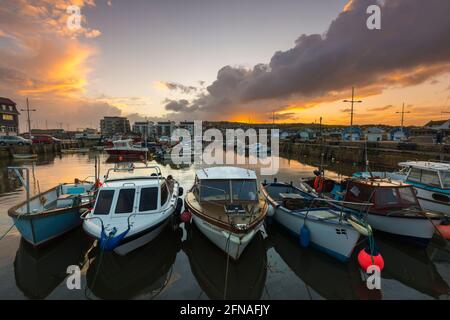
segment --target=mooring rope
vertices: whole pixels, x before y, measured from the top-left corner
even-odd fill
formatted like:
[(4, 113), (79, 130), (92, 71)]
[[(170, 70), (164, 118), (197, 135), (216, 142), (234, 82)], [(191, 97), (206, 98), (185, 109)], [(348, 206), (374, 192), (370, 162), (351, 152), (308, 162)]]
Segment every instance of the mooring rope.
[(12, 224), (10, 228), (0, 237), (0, 241), (4, 239), (2, 238), (5, 238), (8, 233), (14, 228), (15, 224)]

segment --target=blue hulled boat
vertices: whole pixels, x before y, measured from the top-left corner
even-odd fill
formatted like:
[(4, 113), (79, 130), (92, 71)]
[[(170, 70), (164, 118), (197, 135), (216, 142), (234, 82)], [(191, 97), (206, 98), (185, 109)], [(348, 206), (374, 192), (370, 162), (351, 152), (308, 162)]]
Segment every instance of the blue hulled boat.
[(8, 214), (13, 220), (16, 227), (19, 231), (23, 238), (34, 246), (38, 246), (58, 237), (75, 228), (81, 224), (80, 213), (80, 208), (87, 208), (93, 206), (94, 192), (94, 184), (92, 183), (75, 181), (75, 183), (71, 183), (61, 184), (43, 193), (37, 195), (15, 206), (8, 210)]

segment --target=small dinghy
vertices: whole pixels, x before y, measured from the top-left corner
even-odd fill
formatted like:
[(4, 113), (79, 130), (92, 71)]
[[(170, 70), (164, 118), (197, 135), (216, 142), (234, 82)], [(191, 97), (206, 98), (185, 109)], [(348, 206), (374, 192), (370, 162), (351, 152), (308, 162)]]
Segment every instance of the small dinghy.
[(91, 207), (93, 203), (94, 193), (94, 183), (80, 181), (76, 178), (74, 183), (69, 183), (61, 184), (35, 196), (9, 209), (8, 214), (13, 220), (16, 227), (19, 231), (24, 239), (35, 246), (41, 245), (75, 228), (81, 224), (80, 213), (80, 209)]
[(305, 192), (290, 184), (275, 182), (274, 183), (262, 183), (262, 192), (266, 199), (269, 206), (269, 211), (268, 215), (293, 234), (298, 237), (302, 246), (306, 247), (310, 244), (314, 247), (343, 262), (347, 261), (350, 257), (361, 235), (368, 236), (372, 235), (371, 227), (353, 217), (345, 215), (342, 211), (332, 209), (329, 203), (320, 199), (311, 199)]
[(247, 169), (235, 167), (214, 167), (196, 171), (195, 185), (185, 197), (185, 207), (192, 215), (194, 223), (204, 235), (233, 259), (237, 260), (254, 237), (262, 228), (267, 211), (264, 199), (259, 196), (256, 173)]
[(38, 157), (38, 155), (36, 154), (13, 154), (13, 158), (16, 160), (28, 160), (37, 159)]
[[(150, 166), (136, 167), (132, 165), (124, 168), (117, 166), (108, 170), (102, 185), (99, 189), (93, 210), (87, 211), (82, 215), (84, 229), (87, 234), (99, 240), (100, 250), (113, 251), (120, 255), (124, 255), (148, 243), (158, 236), (167, 224), (174, 213), (181, 211), (182, 203), (181, 197), (183, 190), (170, 175), (166, 178), (161, 175), (160, 167)], [(142, 173), (144, 169), (155, 171), (151, 174)], [(140, 174), (134, 174), (139, 169)]]

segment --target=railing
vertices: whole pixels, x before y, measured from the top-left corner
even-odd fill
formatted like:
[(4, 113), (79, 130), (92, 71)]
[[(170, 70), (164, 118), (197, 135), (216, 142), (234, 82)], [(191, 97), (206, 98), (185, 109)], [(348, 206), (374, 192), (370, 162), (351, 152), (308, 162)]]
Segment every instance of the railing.
[(106, 174), (105, 175), (105, 181), (108, 181), (110, 173), (113, 172), (134, 172), (134, 170), (153, 169), (155, 170), (158, 181), (158, 183), (162, 176), (162, 174), (160, 168), (157, 166), (147, 166), (137, 167), (133, 165), (129, 166), (131, 167), (125, 168), (121, 168), (117, 167), (117, 166), (113, 168), (109, 168)]

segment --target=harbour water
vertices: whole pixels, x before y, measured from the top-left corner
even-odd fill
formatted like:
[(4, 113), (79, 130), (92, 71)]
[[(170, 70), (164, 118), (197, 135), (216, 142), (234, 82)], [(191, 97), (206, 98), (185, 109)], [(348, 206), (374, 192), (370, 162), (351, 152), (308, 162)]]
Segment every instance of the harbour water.
[[(124, 257), (106, 253), (101, 257), (94, 244), (79, 228), (44, 248), (36, 250), (21, 239), (15, 228), (0, 242), (0, 299), (112, 299), (116, 298), (141, 299), (252, 299), (450, 299), (450, 247), (434, 240), (425, 251), (382, 234), (376, 234), (375, 238), (385, 261), (385, 268), (382, 273), (381, 290), (368, 290), (365, 281), (357, 263), (356, 250), (350, 262), (342, 264), (327, 256), (312, 249), (302, 249), (294, 238), (275, 225), (271, 225), (267, 231), (268, 237), (258, 236), (245, 251), (238, 263), (230, 261), (226, 284), (225, 279), (227, 260), (224, 254), (193, 227), (186, 228), (183, 223), (174, 230), (168, 229), (150, 244)], [(76, 178), (82, 179), (94, 175), (94, 157), (100, 156), (102, 173), (115, 164), (108, 162), (106, 154), (88, 153), (40, 157), (33, 167), (30, 162), (5, 161), (0, 163), (0, 236), (13, 224), (6, 212), (10, 207), (25, 199), (25, 191), (9, 179), (6, 170), (7, 166), (22, 165), (32, 168), (31, 193), (44, 191), (61, 182), (69, 182)], [(301, 176), (310, 176), (315, 167), (297, 161), (280, 158), (279, 180), (297, 182)], [(179, 181), (186, 191), (192, 186), (197, 165), (179, 167), (172, 164), (156, 163), (160, 166), (164, 175), (172, 175)], [(81, 289), (68, 290), (66, 283), (68, 265), (78, 265), (81, 270)], [(329, 176), (348, 175), (362, 168), (331, 162), (326, 168)]]

